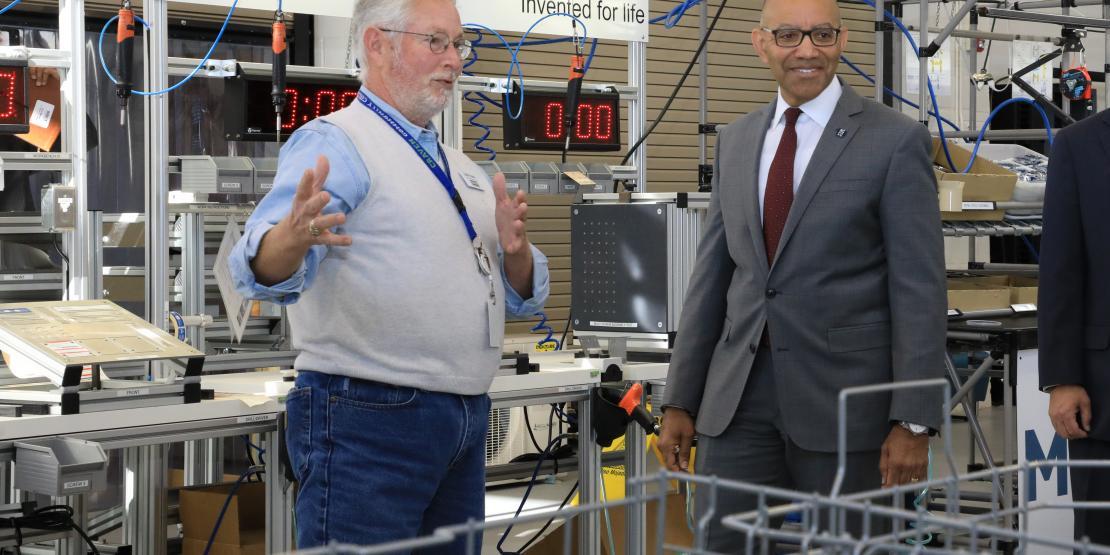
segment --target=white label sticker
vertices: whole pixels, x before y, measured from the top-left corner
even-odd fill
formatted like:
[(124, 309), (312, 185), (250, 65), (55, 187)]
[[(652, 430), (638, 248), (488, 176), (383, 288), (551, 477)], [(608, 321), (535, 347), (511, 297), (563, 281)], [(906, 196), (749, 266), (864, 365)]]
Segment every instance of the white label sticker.
[(590, 387), (586, 385), (576, 385), (572, 386), (562, 386), (558, 388), (559, 393), (566, 392), (587, 390)]
[(947, 311), (947, 316), (949, 317), (953, 317), (960, 316), (961, 312), (959, 310), (951, 309)]
[(50, 121), (55, 109), (54, 105), (42, 100), (37, 100), (30, 119), (30, 124), (42, 128), (48, 128), (50, 124)]
[(57, 341), (46, 343), (46, 347), (57, 354), (65, 358), (76, 358), (90, 356), (92, 355), (91, 351), (81, 343), (76, 341)]
[(32, 275), (26, 274), (10, 274), (2, 276), (2, 281), (27, 281), (33, 279)]
[(130, 397), (141, 396), (146, 395), (150, 393), (150, 388), (133, 388), (129, 389), (121, 390), (116, 393), (117, 397)]
[(637, 323), (617, 322), (607, 322), (591, 321), (589, 325), (596, 327), (624, 328), (637, 328)]
[(263, 422), (276, 420), (277, 414), (263, 414), (240, 417), (237, 419), (237, 423), (241, 424)]
[(240, 182), (221, 182), (221, 189), (226, 190), (240, 190), (242, 186)]
[(70, 490), (89, 487), (90, 483), (89, 480), (76, 480), (78, 481), (63, 482), (63, 490)]
[(1014, 304), (1010, 307), (1016, 312), (1033, 312), (1037, 311), (1037, 306), (1034, 304)]
[(995, 210), (995, 202), (962, 202), (962, 210)]

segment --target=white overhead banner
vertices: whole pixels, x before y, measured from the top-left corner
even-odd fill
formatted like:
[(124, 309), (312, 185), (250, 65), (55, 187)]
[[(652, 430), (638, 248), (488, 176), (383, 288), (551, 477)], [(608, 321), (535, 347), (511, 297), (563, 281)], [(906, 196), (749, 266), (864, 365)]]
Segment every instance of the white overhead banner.
[[(585, 24), (588, 37), (633, 42), (647, 42), (649, 35), (649, 0), (457, 0), (457, 6), (464, 24), (473, 23), (480, 24), (499, 31), (522, 33), (543, 17), (558, 13), (573, 15)], [(572, 32), (572, 20), (567, 17), (556, 16), (547, 18), (534, 29), (532, 33), (561, 36), (570, 36)]]
[[(282, 0), (282, 11), (292, 13), (333, 16), (350, 18), (356, 0), (329, 0), (325, 1), (313, 0)], [(276, 10), (278, 4), (277, 0), (239, 0), (237, 8), (265, 10), (272, 11)], [(175, 2), (219, 6), (229, 9), (233, 0), (171, 0)]]

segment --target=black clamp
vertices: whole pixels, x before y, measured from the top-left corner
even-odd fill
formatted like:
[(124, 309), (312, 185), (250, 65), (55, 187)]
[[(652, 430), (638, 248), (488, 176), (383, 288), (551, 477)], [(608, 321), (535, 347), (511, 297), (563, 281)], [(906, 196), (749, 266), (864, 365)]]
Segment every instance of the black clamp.
[(516, 375), (523, 375), (540, 371), (539, 370), (539, 364), (530, 362), (529, 357), (527, 353), (516, 353), (515, 358), (515, 365)]
[(716, 134), (719, 124), (713, 123), (698, 123), (698, 133), (704, 135), (711, 135)]
[(714, 169), (712, 164), (700, 164), (698, 167), (698, 188), (699, 192), (706, 192), (711, 191)]

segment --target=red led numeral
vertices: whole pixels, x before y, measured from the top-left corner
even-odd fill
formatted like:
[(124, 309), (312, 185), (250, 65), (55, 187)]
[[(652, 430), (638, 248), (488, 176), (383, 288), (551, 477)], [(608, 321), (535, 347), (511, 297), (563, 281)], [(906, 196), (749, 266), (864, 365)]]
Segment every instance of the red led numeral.
[(18, 77), (14, 70), (4, 70), (0, 72), (0, 105), (0, 120), (7, 120), (16, 118), (16, 101), (15, 96)]
[(340, 104), (339, 108), (343, 108), (349, 106), (358, 96), (358, 91), (346, 91), (341, 94), (340, 99)]
[(560, 139), (563, 134), (563, 121), (564, 107), (562, 101), (550, 101), (545, 107), (545, 119), (544, 134), (546, 139)]
[(316, 94), (315, 111), (315, 117), (318, 117), (329, 114), (335, 110), (335, 103), (337, 95), (336, 91), (332, 90), (321, 90)]
[(282, 130), (292, 130), (297, 124), (299, 90), (292, 88), (286, 88), (285, 93), (287, 98), (286, 109), (286, 117), (283, 117)]
[(575, 130), (575, 138), (582, 140), (588, 140), (592, 138), (592, 131), (594, 120), (592, 106), (584, 103), (578, 106), (577, 113), (577, 122)]
[(595, 107), (594, 123), (595, 127), (594, 139), (603, 141), (607, 141), (612, 138), (613, 122), (613, 107), (607, 104), (602, 104)]

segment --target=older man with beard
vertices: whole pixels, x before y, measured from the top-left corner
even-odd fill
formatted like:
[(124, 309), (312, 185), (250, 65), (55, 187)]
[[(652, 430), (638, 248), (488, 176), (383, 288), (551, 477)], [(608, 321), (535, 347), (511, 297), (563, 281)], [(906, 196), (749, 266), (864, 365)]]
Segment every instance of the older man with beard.
[[(522, 192), (508, 197), (502, 175), (491, 180), (461, 152), (441, 145), (430, 120), (445, 108), (469, 50), (452, 0), (358, 0), (353, 16), (360, 43), (361, 90), (355, 103), (298, 129), (283, 149), (273, 191), (259, 204), (231, 258), (238, 289), (249, 297), (289, 304), (298, 378), (287, 399), (289, 458), (300, 486), (296, 507), (298, 545), (302, 548), (339, 541), (366, 545), (427, 534), (441, 526), (484, 517), (484, 446), (490, 403), (487, 392), (500, 359), (505, 314), (529, 315), (541, 307), (549, 291), (547, 260), (528, 240), (525, 231), (527, 207)], [(460, 554), (467, 549), (458, 541), (439, 552)]]

